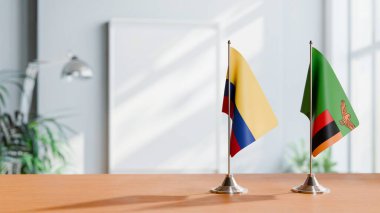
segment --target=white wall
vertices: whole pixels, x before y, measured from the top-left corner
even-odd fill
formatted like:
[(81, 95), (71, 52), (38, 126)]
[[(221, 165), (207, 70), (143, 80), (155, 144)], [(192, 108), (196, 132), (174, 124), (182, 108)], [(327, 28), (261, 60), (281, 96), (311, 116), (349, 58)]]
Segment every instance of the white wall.
[[(40, 59), (62, 57), (69, 49), (76, 53), (90, 64), (96, 73), (92, 81), (66, 83), (59, 80), (60, 65), (46, 67), (46, 72), (40, 73), (38, 90), (39, 94), (38, 105), (40, 113), (47, 113), (71, 107), (77, 115), (64, 121), (77, 130), (84, 140), (84, 172), (89, 173), (101, 173), (107, 171), (107, 107), (107, 22), (114, 17), (122, 18), (183, 20), (194, 21), (210, 21), (220, 23), (222, 27), (223, 40), (231, 39), (235, 47), (246, 57), (263, 88), (279, 119), (279, 127), (262, 139), (245, 149), (233, 162), (234, 170), (240, 172), (279, 172), (284, 165), (286, 144), (301, 138), (307, 139), (308, 121), (299, 111), (306, 77), (306, 70), (308, 63), (308, 42), (311, 38), (322, 51), (324, 46), (323, 31), (323, 0), (310, 1), (296, 0), (246, 0), (242, 1), (224, 0), (196, 0), (192, 1), (178, 0), (158, 0), (154, 1), (142, 0), (100, 0), (96, 1), (86, 0), (79, 1), (71, 0), (40, 0), (38, 6), (38, 51)], [(221, 73), (226, 72), (223, 67)]]
[(380, 50), (375, 32), (380, 29), (380, 22), (376, 15), (380, 8), (377, 1), (372, 1), (338, 0), (336, 1), (329, 1), (327, 5), (328, 10), (326, 18), (328, 21), (326, 27), (326, 41), (329, 47), (328, 57), (348, 96), (360, 122), (359, 127), (352, 132), (334, 147), (334, 157), (338, 164), (338, 171), (343, 172), (379, 172), (379, 155), (380, 151), (379, 146), (378, 121), (379, 114), (380, 116), (378, 93), (380, 89), (376, 83), (380, 81), (380, 75), (378, 75), (378, 69), (380, 62), (380, 58), (376, 58), (376, 51)]
[[(23, 72), (26, 67), (28, 60), (29, 43), (28, 42), (28, 6), (27, 1), (21, 0), (0, 0), (0, 70), (9, 70)], [(18, 107), (20, 91), (14, 87), (9, 87), (10, 91), (10, 99), (7, 106), (6, 110), (13, 110)]]

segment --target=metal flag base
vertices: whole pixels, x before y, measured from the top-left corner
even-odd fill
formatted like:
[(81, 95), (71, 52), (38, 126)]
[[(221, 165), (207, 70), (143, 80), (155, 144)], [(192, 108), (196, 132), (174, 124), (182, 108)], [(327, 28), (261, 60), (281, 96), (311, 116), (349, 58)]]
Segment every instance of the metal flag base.
[(330, 189), (324, 187), (318, 183), (317, 178), (313, 175), (315, 174), (308, 174), (308, 176), (303, 185), (298, 186), (291, 189), (292, 192), (310, 194), (325, 194), (330, 192)]
[(233, 176), (231, 175), (226, 175), (226, 176), (222, 184), (222, 185), (219, 186), (209, 191), (212, 193), (221, 194), (244, 194), (248, 192), (248, 190), (247, 189), (242, 187), (237, 184)]

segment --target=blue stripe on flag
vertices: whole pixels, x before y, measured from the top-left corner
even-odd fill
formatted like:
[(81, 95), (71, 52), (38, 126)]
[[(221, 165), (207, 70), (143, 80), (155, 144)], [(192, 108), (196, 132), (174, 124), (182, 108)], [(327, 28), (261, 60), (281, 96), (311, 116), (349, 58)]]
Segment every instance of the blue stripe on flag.
[(245, 122), (241, 116), (235, 104), (234, 113), (234, 117), (232, 126), (232, 130), (234, 133), (238, 143), (241, 149), (242, 149), (255, 141), (255, 139)]

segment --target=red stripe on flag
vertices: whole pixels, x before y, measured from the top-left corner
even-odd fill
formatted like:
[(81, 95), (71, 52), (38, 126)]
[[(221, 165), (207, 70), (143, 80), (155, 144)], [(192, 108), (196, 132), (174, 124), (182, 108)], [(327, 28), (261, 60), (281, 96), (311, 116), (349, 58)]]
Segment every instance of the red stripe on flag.
[(324, 111), (315, 118), (313, 126), (313, 131), (312, 136), (313, 136), (320, 130), (328, 124), (334, 121), (334, 120), (328, 110), (327, 109)]
[(230, 153), (231, 157), (232, 157), (240, 151), (241, 149), (239, 145), (235, 136), (234, 132), (232, 131), (231, 135), (230, 148)]
[[(228, 114), (228, 96), (224, 96), (223, 100), (222, 111), (223, 112), (227, 114)], [(231, 99), (230, 106), (231, 104), (230, 110), (231, 114), (230, 116), (232, 120), (234, 117), (234, 104), (232, 100)]]

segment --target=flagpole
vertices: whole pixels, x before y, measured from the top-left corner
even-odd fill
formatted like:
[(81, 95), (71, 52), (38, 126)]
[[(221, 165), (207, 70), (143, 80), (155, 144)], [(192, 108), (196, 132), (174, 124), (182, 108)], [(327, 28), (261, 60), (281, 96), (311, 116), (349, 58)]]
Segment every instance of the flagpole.
[(310, 74), (309, 78), (310, 84), (310, 108), (309, 106), (310, 112), (309, 116), (310, 120), (310, 127), (309, 131), (310, 145), (310, 150), (309, 169), (309, 173), (304, 183), (303, 184), (292, 188), (291, 190), (292, 192), (310, 194), (323, 194), (328, 193), (331, 191), (327, 188), (326, 188), (319, 184), (318, 180), (312, 172), (312, 149), (313, 117), (313, 82), (312, 55), (312, 42), (310, 39), (309, 46), (309, 52), (310, 56), (309, 69)]
[(231, 43), (229, 39), (228, 42), (228, 72), (227, 70), (228, 76), (228, 154), (228, 176), (232, 175), (231, 174), (230, 168), (231, 154), (230, 156), (231, 143), (231, 116), (230, 118), (231, 112), (231, 101), (230, 96), (231, 98), (231, 94), (230, 87), (231, 89), (230, 82), (230, 47)]
[(309, 133), (310, 145), (310, 149), (309, 170), (309, 174), (312, 175), (312, 138), (313, 120), (313, 83), (312, 78), (313, 74), (312, 63), (312, 41), (310, 40), (309, 44), (310, 48), (309, 53), (310, 51), (310, 75), (309, 80), (310, 78), (310, 117), (310, 129)]
[(230, 163), (231, 165), (231, 157), (230, 153), (231, 147), (231, 116), (230, 118), (231, 112), (231, 91), (230, 64), (230, 52), (231, 48), (230, 47), (231, 43), (229, 39), (228, 42), (228, 62), (227, 75), (228, 81), (227, 79), (228, 95), (228, 147), (228, 169), (227, 174), (224, 179), (221, 185), (217, 187), (210, 190), (211, 193), (222, 194), (243, 194), (248, 192), (248, 190), (238, 185), (231, 172)]

